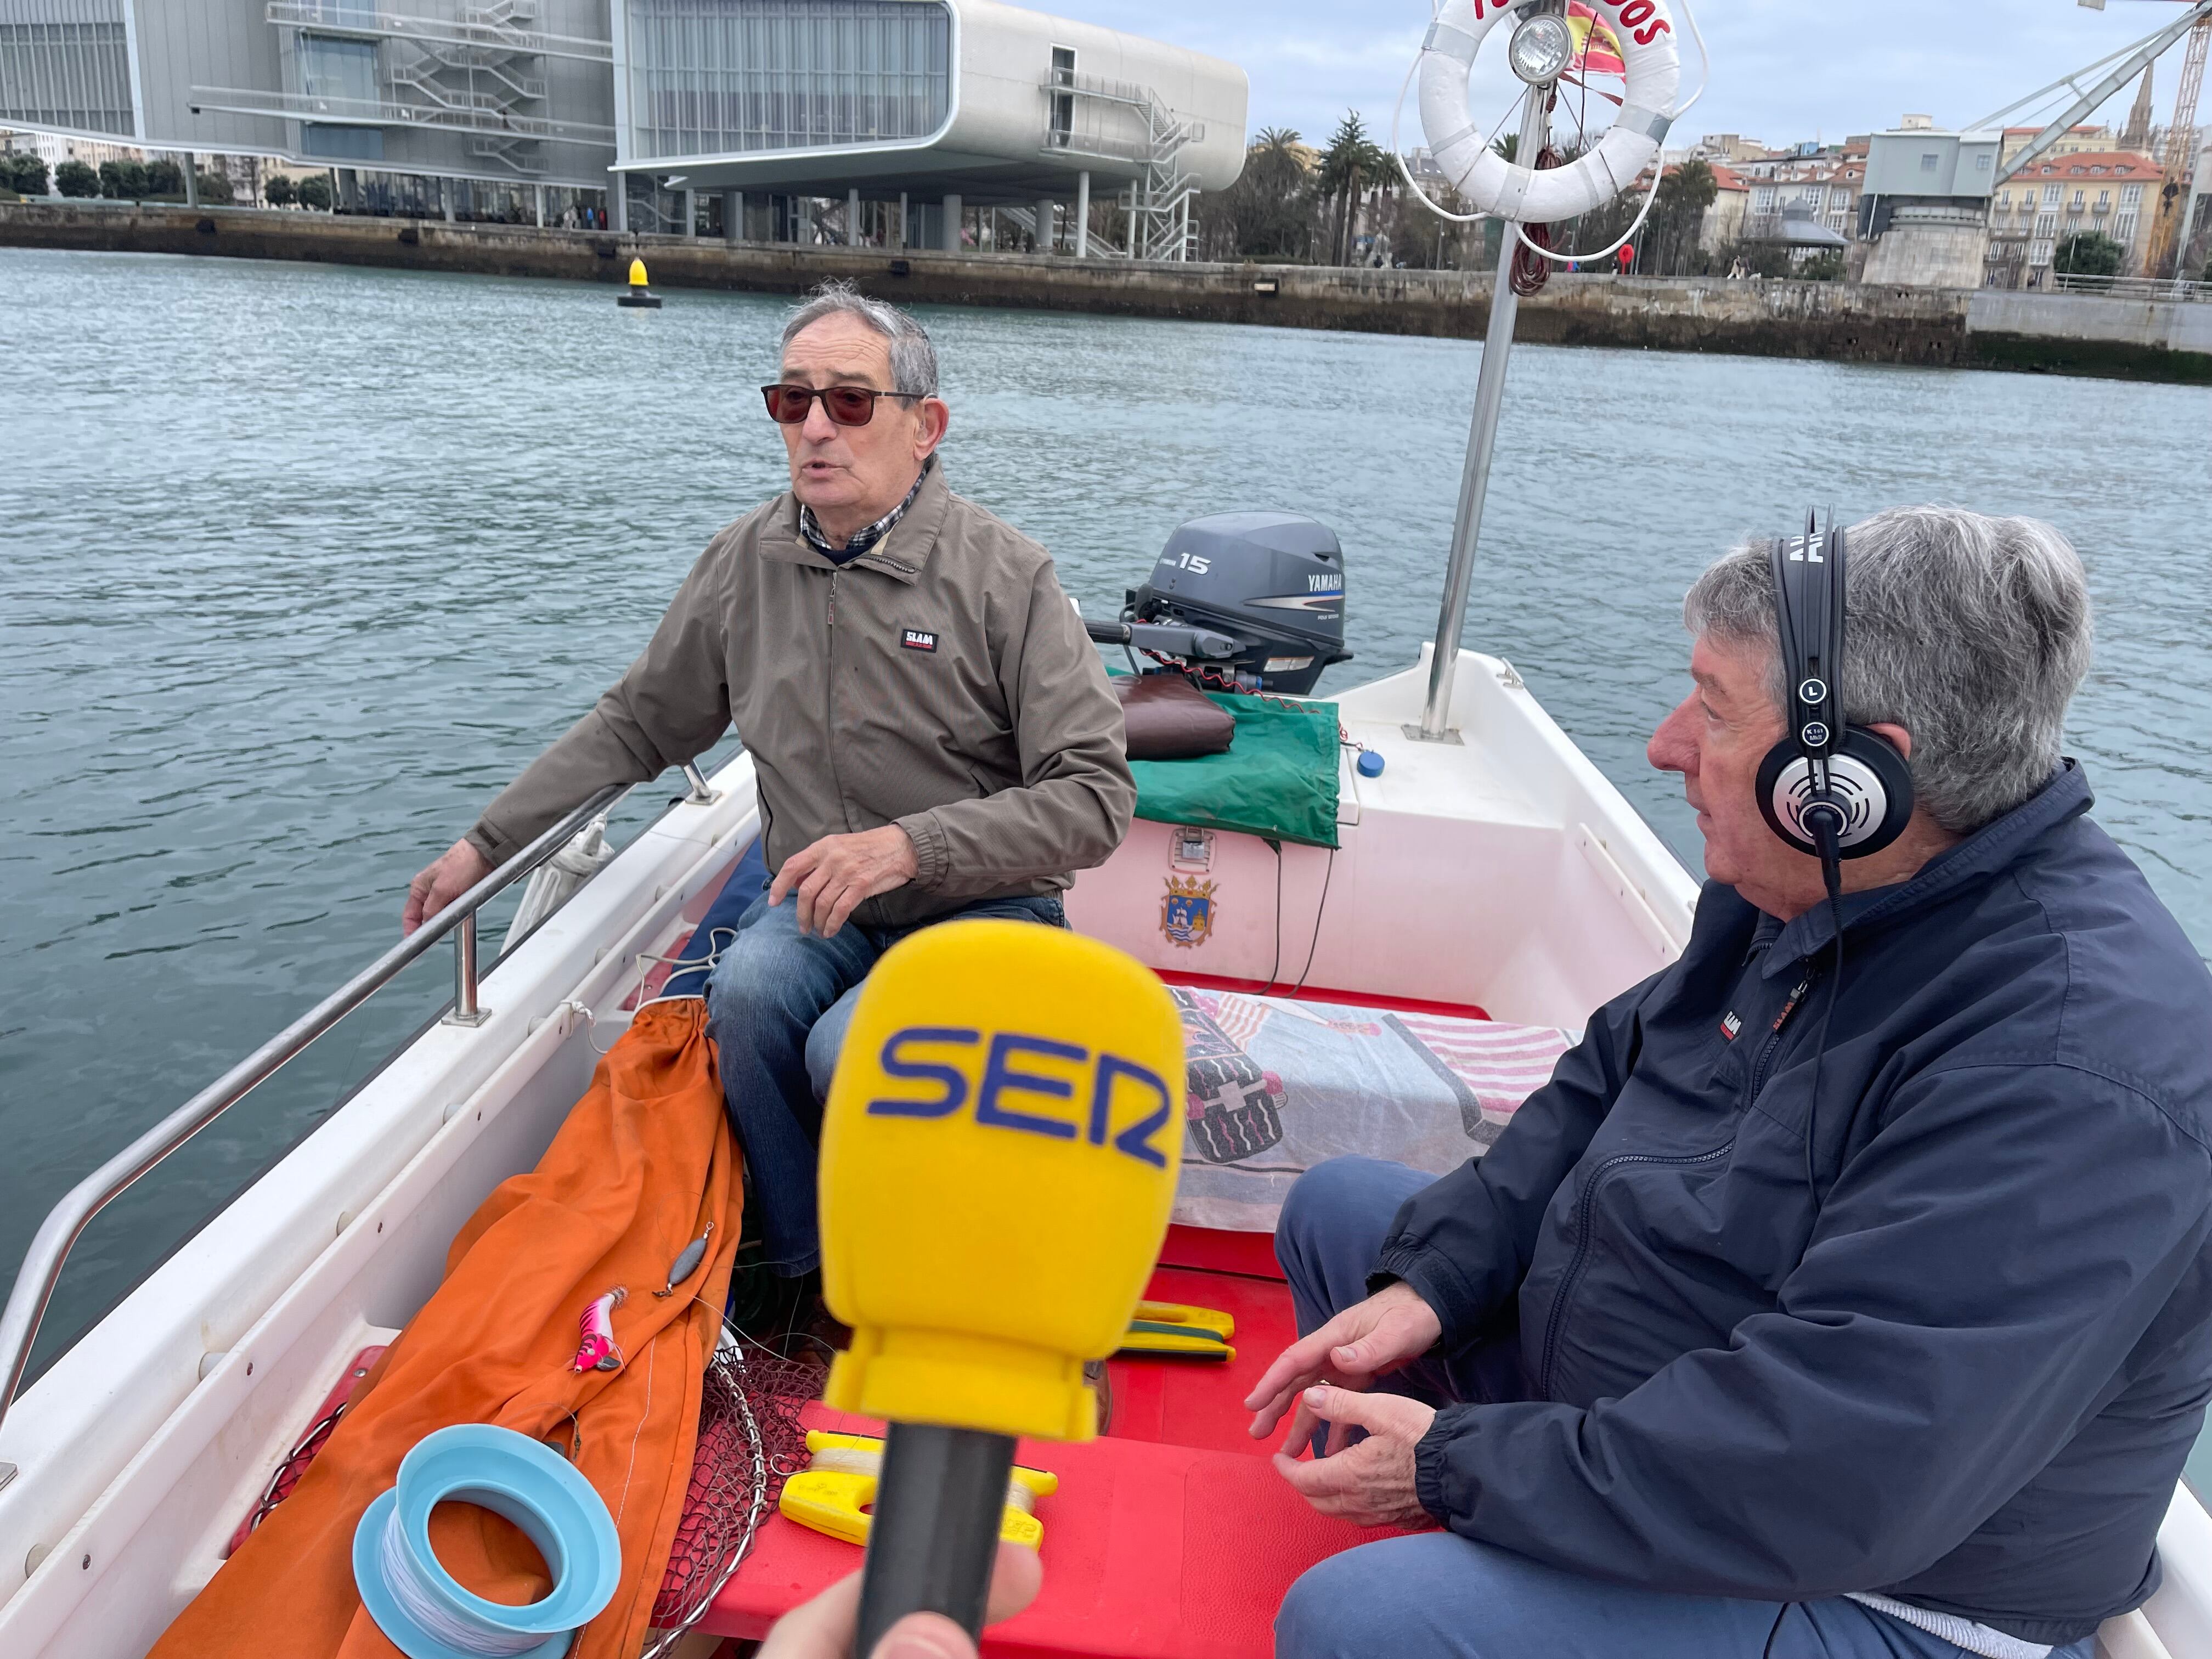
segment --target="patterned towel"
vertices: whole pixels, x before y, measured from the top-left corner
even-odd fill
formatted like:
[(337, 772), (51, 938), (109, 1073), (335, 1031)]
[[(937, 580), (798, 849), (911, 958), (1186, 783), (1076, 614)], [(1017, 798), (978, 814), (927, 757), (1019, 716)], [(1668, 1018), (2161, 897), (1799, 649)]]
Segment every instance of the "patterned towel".
[(1571, 1036), (1557, 1029), (1178, 988), (1188, 1055), (1188, 1140), (1174, 1220), (1188, 1224), (1242, 1231), (1270, 1231), (1291, 1182), (1306, 1169), (1331, 1157), (1357, 1154), (1388, 1158), (1440, 1175), (1488, 1149), (1523, 1100), (1545, 1082)]

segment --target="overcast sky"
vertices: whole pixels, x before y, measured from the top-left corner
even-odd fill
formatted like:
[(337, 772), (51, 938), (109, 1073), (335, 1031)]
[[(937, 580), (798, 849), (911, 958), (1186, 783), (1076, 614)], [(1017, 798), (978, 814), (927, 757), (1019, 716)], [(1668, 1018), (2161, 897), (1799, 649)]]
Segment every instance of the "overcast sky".
[[(1963, 125), (2153, 31), (2175, 13), (2174, 0), (2112, 0), (2103, 13), (2063, 0), (1705, 0), (1694, 9), (1712, 57), (1712, 87), (1677, 133), (1737, 132), (1775, 144), (1890, 127), (1906, 112), (1929, 113), (1939, 125)], [(1310, 140), (1325, 137), (1347, 106), (1360, 109), (1378, 141), (1387, 135), (1392, 104), (1429, 19), (1429, 0), (1029, 0), (1038, 8), (1208, 52), (1242, 64), (1252, 82), (1248, 131), (1271, 125), (1295, 127)], [(2159, 119), (2167, 117), (2179, 74), (2179, 49), (2162, 60), (2156, 82)], [(2134, 94), (2131, 86), (2106, 105), (2101, 118), (2120, 125)], [(1399, 147), (1419, 143), (1418, 112), (1409, 99)], [(1694, 77), (1694, 52), (1686, 45), (1686, 86)], [(1492, 37), (1483, 59), (1497, 58), (1503, 37)], [(1475, 112), (1494, 120), (1477, 96)]]

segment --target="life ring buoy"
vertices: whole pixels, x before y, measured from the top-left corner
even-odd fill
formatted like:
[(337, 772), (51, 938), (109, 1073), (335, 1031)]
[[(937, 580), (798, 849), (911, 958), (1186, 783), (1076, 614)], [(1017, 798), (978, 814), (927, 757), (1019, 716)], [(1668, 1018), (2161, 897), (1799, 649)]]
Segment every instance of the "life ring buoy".
[(1565, 221), (1599, 206), (1626, 190), (1656, 157), (1673, 118), (1681, 76), (1673, 23), (1662, 0), (1589, 0), (1620, 44), (1626, 82), (1626, 103), (1595, 148), (1562, 167), (1540, 171), (1505, 161), (1489, 148), (1485, 131), (1468, 119), (1468, 76), (1482, 40), (1494, 27), (1515, 14), (1510, 0), (1449, 0), (1427, 32), (1419, 64), (1421, 124), (1437, 167), (1479, 211), (1531, 224)]

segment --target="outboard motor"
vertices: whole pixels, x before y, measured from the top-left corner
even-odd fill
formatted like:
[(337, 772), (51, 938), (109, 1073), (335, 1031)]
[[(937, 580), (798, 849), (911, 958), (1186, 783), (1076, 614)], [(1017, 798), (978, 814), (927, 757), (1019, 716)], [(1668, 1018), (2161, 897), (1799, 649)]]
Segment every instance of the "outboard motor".
[(1203, 665), (1253, 689), (1301, 696), (1310, 693), (1323, 668), (1353, 656), (1343, 645), (1345, 590), (1344, 557), (1335, 533), (1310, 517), (1281, 511), (1262, 510), (1212, 514), (1187, 521), (1171, 534), (1147, 583), (1130, 592), (1125, 622), (1189, 629), (1225, 638), (1235, 649), (1208, 651)]

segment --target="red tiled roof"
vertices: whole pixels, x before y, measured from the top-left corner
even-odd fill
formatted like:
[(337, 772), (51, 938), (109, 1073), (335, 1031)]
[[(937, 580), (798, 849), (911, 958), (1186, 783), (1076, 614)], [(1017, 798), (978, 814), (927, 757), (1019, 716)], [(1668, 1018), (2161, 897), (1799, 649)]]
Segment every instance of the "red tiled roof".
[(2092, 168), (2102, 167), (2103, 176), (2137, 179), (2162, 177), (2162, 169), (2150, 156), (2137, 153), (2118, 151), (2088, 151), (2045, 156), (2022, 169), (2015, 177), (2092, 177)]
[(1730, 167), (1723, 165), (1708, 163), (1717, 187), (1724, 190), (1749, 190), (1749, 182)]

